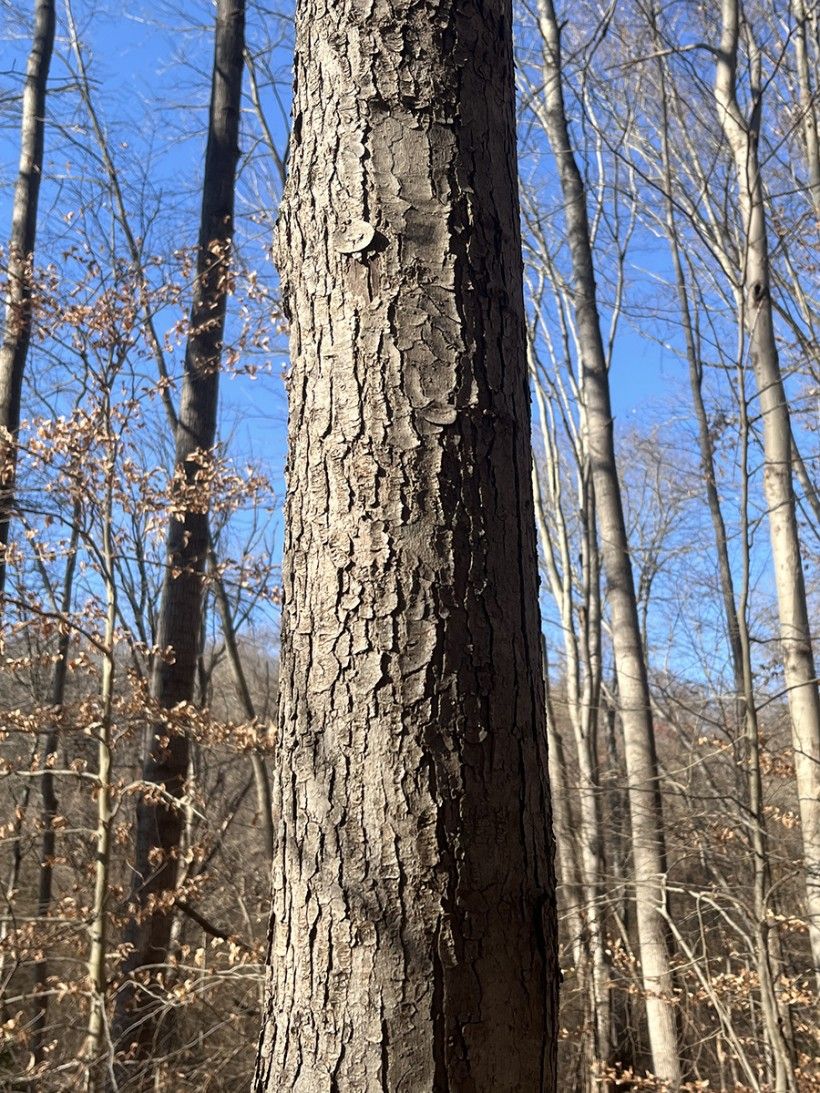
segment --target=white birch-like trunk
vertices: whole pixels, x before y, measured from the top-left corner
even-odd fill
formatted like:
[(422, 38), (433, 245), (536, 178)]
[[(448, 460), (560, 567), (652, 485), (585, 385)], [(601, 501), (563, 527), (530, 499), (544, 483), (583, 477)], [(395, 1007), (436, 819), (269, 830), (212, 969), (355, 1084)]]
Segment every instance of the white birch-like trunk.
[(764, 446), (764, 489), (768, 510), (771, 546), (778, 603), (781, 648), (790, 715), (806, 879), (806, 901), (815, 973), (820, 984), (820, 696), (816, 677), (800, 547), (792, 472), (792, 443), (789, 411), (782, 379), (773, 320), (765, 202), (758, 152), (762, 100), (752, 58), (754, 106), (749, 117), (744, 117), (736, 95), (740, 16), (737, 0), (721, 0), (722, 32), (715, 73), (715, 95), (720, 123), (733, 156), (744, 231), (743, 288), (750, 357), (757, 386)]
[(563, 98), (559, 27), (552, 0), (539, 0), (538, 12), (544, 52), (544, 117), (564, 197), (564, 212), (573, 271), (574, 306), (583, 373), (582, 390), (603, 565), (607, 582), (626, 767), (628, 780), (639, 948), (653, 1071), (674, 1090), (682, 1082), (665, 918), (665, 855), (663, 822), (648, 682), (616, 463), (606, 356), (601, 335), (585, 191), (570, 140)]

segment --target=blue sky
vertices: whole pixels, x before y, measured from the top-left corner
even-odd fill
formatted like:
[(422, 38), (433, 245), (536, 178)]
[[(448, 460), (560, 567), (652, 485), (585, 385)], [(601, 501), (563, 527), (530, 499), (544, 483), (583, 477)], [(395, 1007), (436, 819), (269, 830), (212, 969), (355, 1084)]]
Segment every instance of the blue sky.
[[(136, 220), (146, 193), (152, 214), (148, 249), (163, 253), (195, 245), (211, 66), (213, 4), (199, 2), (180, 10), (135, 0), (125, 10), (74, 0), (74, 13), (92, 79), (97, 110), (104, 119), (110, 146), (127, 183), (127, 199)], [(42, 188), (38, 263), (49, 262), (49, 249), (67, 246), (75, 229), (65, 218), (72, 212), (76, 218), (85, 180), (98, 170), (83, 149), (92, 148), (84, 114), (73, 88), (64, 8), (58, 4), (58, 36), (52, 68), (46, 148), (46, 177)], [(653, 421), (688, 414), (689, 398), (685, 373), (678, 355), (663, 345), (674, 341), (674, 327), (655, 320), (648, 337), (638, 333), (627, 315), (621, 323), (612, 370), (612, 401), (619, 436), (635, 425), (645, 430)], [(279, 336), (259, 379), (225, 377), (221, 389), (221, 430), (238, 462), (252, 458), (265, 466), (281, 499), (286, 441), (286, 400), (280, 374), (286, 365), (285, 341)], [(273, 285), (276, 276), (267, 253), (280, 185), (275, 166), (259, 139), (259, 129), (248, 101), (237, 200), (237, 237), (242, 261), (257, 266)], [(4, 6), (2, 36), (8, 43), (0, 83), (3, 128), (0, 132), (0, 225), (10, 223), (10, 200), (17, 159), (17, 104), (9, 98), (18, 93), (30, 44), (28, 27), (14, 21)], [(290, 87), (288, 21), (255, 9), (248, 18), (248, 44), (252, 53), (262, 50), (268, 37), (278, 42), (271, 53), (272, 83), (259, 75), (266, 119), (279, 149), (284, 149)], [(647, 234), (638, 234), (627, 262), (631, 304), (658, 303), (658, 278), (668, 277), (665, 248)], [(281, 519), (273, 551), (281, 551)], [(236, 300), (229, 312), (235, 322)], [(176, 317), (168, 313), (166, 326)]]

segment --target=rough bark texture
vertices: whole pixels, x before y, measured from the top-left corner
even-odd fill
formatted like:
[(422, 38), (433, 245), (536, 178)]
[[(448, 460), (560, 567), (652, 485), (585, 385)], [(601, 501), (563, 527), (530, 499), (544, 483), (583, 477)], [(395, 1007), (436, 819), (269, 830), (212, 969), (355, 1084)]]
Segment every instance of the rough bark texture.
[(6, 572), (6, 552), (13, 499), (17, 433), (19, 428), (23, 376), (31, 336), (32, 296), (31, 267), (35, 244), (38, 203), (44, 148), (46, 90), (55, 34), (55, 0), (39, 0), (35, 5), (35, 23), (32, 47), (28, 61), (22, 111), (20, 160), (12, 210), (12, 226), (8, 256), (8, 279), (2, 344), (0, 348), (0, 594), (4, 591)]
[(663, 915), (665, 871), (663, 824), (648, 683), (614, 448), (614, 435), (606, 359), (600, 329), (593, 261), (584, 185), (570, 141), (562, 91), (559, 28), (552, 0), (539, 0), (539, 15), (545, 50), (545, 98), (548, 133), (560, 179), (573, 274), (574, 304), (579, 343), (583, 360), (583, 393), (603, 566), (607, 582), (626, 767), (628, 778), (639, 948), (654, 1074), (676, 1089), (681, 1080), (668, 949)]
[[(751, 115), (744, 118), (738, 102), (736, 86), (739, 32), (739, 11), (736, 0), (722, 0), (722, 37), (716, 68), (715, 92), (719, 116), (735, 165), (746, 246), (743, 277), (749, 347), (763, 426), (764, 478), (779, 615), (781, 647), (790, 714), (805, 866), (809, 930), (816, 976), (820, 979), (820, 698), (815, 670), (802, 564), (791, 466), (792, 444), (790, 418), (781, 373), (773, 321), (764, 190), (759, 166), (758, 147), (762, 101), (758, 92)], [(752, 83), (758, 83), (752, 58)]]
[[(163, 586), (158, 638), (160, 649), (172, 649), (171, 656), (157, 656), (152, 683), (153, 698), (166, 709), (192, 701), (200, 639), (204, 573), (209, 547), (207, 498), (197, 483), (197, 474), (210, 457), (215, 440), (219, 370), (229, 281), (229, 251), (233, 228), (234, 188), (237, 161), (244, 37), (245, 0), (218, 0), (212, 89), (203, 188), (197, 271), (176, 433), (175, 469), (195, 498), (182, 518), (172, 518), (169, 525), (166, 574)], [(137, 912), (131, 921), (127, 938), (134, 947), (125, 970), (132, 976), (140, 970), (154, 972), (165, 964), (173, 914), (173, 901), (166, 897), (176, 884), (178, 847), (184, 820), (183, 810), (171, 800), (182, 795), (188, 767), (188, 739), (177, 732), (161, 742), (168, 730), (164, 724), (149, 726), (143, 780), (158, 785), (167, 796), (146, 793), (137, 805), (135, 880), (131, 897)], [(132, 978), (119, 993), (115, 1031), (121, 1049), (133, 1043), (137, 1060), (148, 1055), (158, 1031), (150, 994), (144, 997)]]
[(536, 1091), (553, 1089), (558, 971), (535, 544), (516, 167), (511, 7), (507, 0), (455, 4), (450, 0), (301, 0), (297, 8), (297, 56), (290, 171), (279, 228), (280, 265), (291, 322), (292, 362), (278, 753), (273, 795), (279, 826), (274, 864), (269, 986), (254, 1089), (297, 1093), (391, 1091)]

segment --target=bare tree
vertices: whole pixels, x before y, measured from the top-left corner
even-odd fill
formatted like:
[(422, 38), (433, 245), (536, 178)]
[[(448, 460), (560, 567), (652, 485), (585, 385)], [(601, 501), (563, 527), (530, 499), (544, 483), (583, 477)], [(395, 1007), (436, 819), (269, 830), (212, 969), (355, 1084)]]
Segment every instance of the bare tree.
[[(209, 547), (208, 516), (208, 474), (216, 432), (218, 384), (227, 299), (230, 288), (230, 262), (243, 64), (245, 0), (219, 0), (215, 28), (215, 48), (196, 275), (176, 432), (175, 474), (179, 493), (179, 511), (170, 519), (158, 635), (159, 654), (154, 663), (151, 696), (161, 710), (192, 701), (200, 643), (203, 585)], [(132, 900), (134, 906), (127, 937), (133, 949), (127, 964), (128, 979), (118, 995), (115, 1035), (121, 1049), (132, 1048), (131, 1061), (145, 1065), (158, 1032), (158, 1011), (151, 994), (138, 983), (138, 971), (154, 972), (165, 963), (174, 911), (172, 894), (177, 872), (177, 854), (184, 818), (180, 803), (188, 770), (188, 742), (185, 733), (176, 731), (160, 720), (149, 727), (143, 776), (149, 786), (137, 805), (137, 842)]]
[(106, 964), (108, 953), (109, 919), (108, 911), (111, 864), (113, 801), (112, 796), (113, 709), (116, 665), (115, 658), (115, 631), (117, 616), (117, 599), (113, 505), (118, 455), (118, 441), (111, 428), (111, 385), (109, 381), (102, 401), (107, 457), (105, 469), (105, 492), (101, 507), (102, 532), (101, 559), (105, 592), (105, 620), (103, 638), (99, 721), (90, 727), (97, 742), (97, 769), (95, 790), (97, 821), (95, 836), (94, 885), (89, 931), (90, 941), (88, 968), (90, 1000), (86, 1039), (83, 1052), (87, 1065), (87, 1088), (93, 1093), (103, 1089), (111, 1072), (107, 1031), (108, 972)]
[[(601, 610), (600, 567), (594, 499), (578, 376), (574, 373), (569, 345), (574, 336), (573, 321), (544, 235), (528, 212), (526, 217), (533, 270), (530, 292), (534, 308), (528, 347), (538, 429), (543, 451), (537, 453), (533, 473), (536, 524), (547, 584), (556, 606), (563, 647), (563, 678), (557, 688), (571, 728), (578, 779), (571, 792), (579, 814), (573, 823), (563, 745), (554, 713), (559, 701), (547, 676), (551, 783), (556, 822), (556, 843), (567, 900), (567, 922), (578, 975), (587, 998), (589, 1027), (594, 1031), (585, 1044), (588, 1088), (600, 1090), (603, 1070), (612, 1056), (612, 1021), (604, 905), (606, 871), (598, 745), (601, 673)], [(545, 285), (549, 284), (556, 300), (560, 334), (556, 348), (545, 321)], [(540, 360), (538, 332), (549, 356), (548, 366)], [(569, 451), (564, 468), (562, 439)]]
[(681, 1082), (670, 965), (664, 917), (665, 853), (663, 823), (648, 680), (616, 462), (606, 354), (601, 333), (584, 184), (571, 144), (563, 97), (559, 26), (552, 0), (539, 0), (538, 13), (543, 45), (544, 92), (544, 124), (555, 158), (563, 196), (567, 235), (572, 260), (575, 316), (583, 370), (582, 388), (586, 417), (587, 437), (603, 563), (612, 621), (612, 636), (628, 779), (640, 955), (654, 1074), (675, 1089)]
[[(63, 624), (59, 635), (50, 691), (51, 720), (44, 735), (43, 746), (43, 767), (41, 781), (42, 813), (42, 848), (38, 875), (37, 916), (42, 919), (49, 914), (52, 902), (56, 843), (55, 821), (58, 813), (58, 802), (54, 775), (51, 768), (56, 761), (59, 741), (59, 722), (65, 697), (68, 655), (72, 633), (69, 624)], [(35, 987), (33, 1005), (32, 1054), (36, 1065), (42, 1062), (49, 1003), (48, 982), (48, 960), (46, 953), (35, 963), (34, 974)], [(75, 501), (70, 538), (60, 599), (57, 606), (61, 615), (66, 619), (70, 616), (78, 551), (81, 508), (79, 501)]]
[[(703, 368), (696, 320), (692, 308), (682, 257), (674, 198), (674, 184), (669, 145), (671, 128), (668, 113), (668, 94), (664, 60), (658, 59), (662, 118), (660, 134), (665, 205), (665, 223), (670, 249), (691, 392), (697, 426), (698, 446), (705, 493), (714, 536), (719, 580), (735, 690), (737, 725), (746, 742), (739, 759), (746, 775), (749, 838), (753, 873), (755, 954), (761, 994), (763, 1016), (776, 1069), (775, 1090), (794, 1090), (794, 1075), (774, 985), (772, 966), (768, 899), (771, 888), (767, 832), (764, 812), (758, 723), (747, 616), (750, 582), (750, 553), (748, 509), (749, 476), (745, 466), (748, 458), (748, 428), (741, 438), (742, 473), (741, 478), (742, 503), (743, 573), (740, 602), (736, 598), (726, 525), (718, 491), (713, 439), (703, 395)], [(742, 404), (742, 420), (746, 422), (746, 400)], [(656, 32), (654, 36), (660, 54), (660, 42)]]
[(768, 508), (771, 544), (778, 601), (782, 655), (791, 721), (804, 853), (809, 927), (816, 974), (820, 983), (820, 697), (814, 663), (792, 477), (792, 438), (787, 398), (782, 379), (773, 319), (772, 290), (767, 236), (766, 201), (758, 154), (763, 103), (761, 60), (750, 23), (743, 22), (749, 60), (750, 110), (744, 114), (738, 95), (738, 70), (742, 13), (737, 0), (722, 0), (720, 49), (716, 51), (715, 98), (720, 122), (733, 157), (744, 233), (742, 263), (745, 322), (763, 425), (764, 487)]
[(809, 53), (811, 39), (810, 34), (810, 23), (804, 0), (793, 0), (793, 9), (795, 21), (794, 36), (794, 45), (798, 87), (798, 99), (802, 117), (802, 125), (809, 193), (818, 222), (820, 224), (820, 138), (818, 134), (817, 105), (816, 100), (817, 90), (812, 86)]
[(31, 338), (32, 316), (32, 281), (39, 195), (43, 166), (46, 93), (55, 33), (55, 0), (36, 0), (34, 35), (27, 68), (22, 111), (19, 171), (15, 188), (12, 210), (12, 226), (8, 257), (8, 279), (2, 344), (0, 348), (0, 594), (4, 592), (6, 575), (6, 556), (13, 502), (17, 439), (24, 372)]

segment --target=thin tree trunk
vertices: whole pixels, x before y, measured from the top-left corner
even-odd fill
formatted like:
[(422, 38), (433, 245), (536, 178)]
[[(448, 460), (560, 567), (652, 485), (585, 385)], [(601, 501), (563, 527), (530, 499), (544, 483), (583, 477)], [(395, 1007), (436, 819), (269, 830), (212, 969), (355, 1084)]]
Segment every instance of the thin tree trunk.
[(804, 141), (809, 190), (816, 217), (820, 224), (820, 144), (815, 99), (815, 92), (811, 85), (808, 56), (807, 17), (804, 0), (793, 0), (793, 8), (795, 20), (794, 43), (798, 83), (798, 92)]
[(12, 209), (12, 226), (8, 257), (8, 287), (6, 299), (3, 338), (0, 348), (0, 597), (5, 589), (6, 555), (14, 496), (14, 484), (17, 456), (16, 448), (24, 372), (31, 335), (32, 309), (32, 266), (35, 244), (39, 191), (43, 165), (46, 91), (55, 33), (55, 0), (38, 0), (35, 4), (35, 23), (32, 47), (28, 62), (23, 100), (20, 161)]
[[(591, 1050), (587, 1056), (589, 1089), (608, 1089), (596, 1075), (611, 1062), (613, 1052), (610, 995), (610, 973), (602, 903), (605, 869), (601, 791), (596, 745), (600, 672), (600, 595), (593, 491), (587, 467), (577, 467), (581, 531), (582, 596), (578, 622), (573, 601), (573, 566), (561, 496), (561, 476), (558, 462), (553, 415), (548, 414), (545, 396), (535, 362), (530, 367), (545, 456), (549, 508), (554, 532), (550, 533), (538, 475), (534, 468), (533, 478), (536, 524), (553, 597), (560, 614), (565, 647), (567, 708), (575, 742), (579, 779), (576, 791), (579, 802), (579, 824), (578, 837), (583, 880), (583, 903), (585, 954), (590, 968), (579, 967), (579, 974), (585, 974), (591, 998), (590, 1013)], [(558, 816), (558, 791), (551, 774), (554, 810)], [(550, 746), (550, 770), (559, 774)], [(580, 638), (576, 631), (581, 624), (584, 630)]]
[[(15, 917), (14, 911), (23, 859), (23, 829), (28, 816), (28, 807), (31, 794), (31, 783), (27, 782), (24, 788), (21, 803), (15, 803), (13, 831), (9, 840), (11, 861), (8, 876), (2, 895), (4, 910), (0, 924), (0, 1013), (5, 1021), (8, 1016), (5, 1002), (7, 985), (16, 967), (16, 961), (12, 960), (12, 969), (6, 977), (6, 955), (11, 955), (8, 940), (10, 929), (14, 927)], [(37, 749), (36, 743), (30, 760), (35, 761)]]
[[(800, 500), (809, 506), (811, 515), (807, 514), (807, 522), (812, 529), (816, 537), (820, 540), (820, 495), (815, 484), (810, 477), (804, 461), (799, 451), (792, 435), (791, 441), (792, 445), (792, 461), (794, 470), (802, 491)], [(813, 515), (814, 521), (813, 526), (811, 520)]]
[[(58, 809), (54, 775), (51, 769), (60, 739), (59, 723), (64, 703), (71, 630), (67, 623), (60, 632), (51, 683), (50, 706), (52, 719), (45, 737), (41, 783), (43, 836), (38, 881), (37, 916), (44, 928), (51, 907), (56, 837), (54, 822)], [(32, 1035), (32, 1053), (36, 1064), (42, 1063), (45, 1033), (48, 1017), (49, 993), (47, 988), (49, 963), (44, 951), (43, 957), (35, 962), (33, 975), (34, 979)], [(74, 506), (72, 529), (64, 577), (60, 609), (61, 617), (67, 621), (71, 608), (80, 526), (81, 509), (78, 501)]]
[(775, 990), (772, 968), (772, 950), (774, 943), (770, 928), (768, 899), (771, 881), (763, 798), (758, 720), (755, 702), (750, 637), (748, 623), (748, 604), (750, 588), (751, 543), (749, 521), (749, 472), (748, 468), (749, 426), (745, 386), (741, 376), (739, 396), (741, 411), (741, 526), (743, 549), (743, 566), (740, 597), (736, 617), (741, 648), (741, 662), (738, 666), (742, 691), (741, 711), (745, 730), (746, 750), (744, 761), (747, 776), (750, 841), (752, 853), (754, 930), (755, 957), (760, 987), (761, 1007), (768, 1040), (775, 1066), (775, 1093), (795, 1093), (795, 1076)]
[[(732, 603), (732, 611), (726, 618), (731, 650), (738, 722), (744, 734), (745, 747), (740, 764), (746, 775), (746, 802), (752, 859), (755, 956), (765, 1025), (776, 1068), (776, 1092), (793, 1091), (794, 1077), (789, 1047), (784, 1032), (784, 1016), (777, 1002), (771, 961), (774, 940), (770, 935), (768, 897), (771, 884), (767, 835), (763, 801), (758, 719), (755, 700), (750, 638), (747, 620), (749, 585), (750, 544), (748, 522), (748, 471), (746, 467), (746, 452), (748, 444), (745, 404), (742, 413), (745, 432), (742, 442), (741, 498), (743, 557), (743, 570), (740, 601), (736, 601), (728, 553), (728, 543), (717, 490), (712, 446), (701, 388), (701, 368), (690, 359), (690, 380), (698, 425), (702, 465), (718, 553), (721, 585), (725, 608)], [(685, 298), (685, 287), (679, 289)]]
[[(224, 641), (237, 695), (245, 716), (249, 722), (256, 723), (257, 715), (244, 670), (229, 602), (222, 577), (219, 572), (213, 547), (209, 546), (210, 571), (214, 587), (214, 594), (220, 616)], [(253, 749), (250, 754), (257, 797), (257, 809), (263, 829), (267, 858), (272, 859), (274, 843), (274, 822), (270, 782), (267, 766), (261, 755)]]
[[(579, 1064), (582, 1058), (586, 1071), (584, 1075), (585, 1088), (592, 1093), (595, 1087), (593, 1075), (598, 1057), (595, 1030), (595, 989), (590, 951), (590, 935), (584, 920), (587, 897), (582, 873), (577, 824), (573, 815), (571, 794), (562, 737), (551, 700), (547, 644), (542, 634), (548, 746), (548, 763), (551, 797), (553, 808), (553, 828), (564, 907), (559, 909), (559, 939), (565, 938), (571, 953), (583, 1006), (582, 1044), (579, 1049)], [(533, 472), (534, 491), (537, 499), (537, 475)]]
[(139, 273), (139, 302), (143, 313), (144, 333), (161, 378), (160, 397), (171, 427), (175, 432), (177, 427), (177, 415), (173, 403), (165, 354), (156, 328), (155, 309), (145, 272), (142, 248), (143, 240), (136, 235), (132, 229), (117, 169), (112, 156), (106, 132), (96, 109), (91, 89), (91, 83), (73, 15), (71, 0), (65, 0), (66, 18), (70, 45), (76, 64), (76, 78), (79, 94), (88, 114), (109, 188), (114, 214), (121, 229), (135, 272)]
[(612, 1086), (610, 1079), (600, 1077), (601, 1066), (608, 1074), (615, 1060), (615, 1042), (616, 1032), (612, 1002), (612, 974), (605, 908), (608, 904), (608, 883), (606, 833), (603, 814), (603, 797), (598, 747), (601, 707), (602, 660), (601, 653), (602, 626), (600, 557), (598, 544), (595, 496), (589, 462), (579, 471), (582, 506), (580, 516), (582, 530), (581, 549), (584, 589), (584, 618), (582, 622), (581, 646), (586, 667), (581, 695), (578, 745), (579, 767), (585, 786), (584, 858), (591, 883), (590, 929), (593, 935), (591, 943), (594, 987), (597, 1070), (593, 1076), (595, 1093), (608, 1093)]
[[(152, 697), (161, 709), (192, 701), (200, 641), (204, 575), (209, 542), (206, 488), (198, 483), (198, 472), (211, 460), (216, 431), (218, 383), (228, 290), (243, 67), (245, 0), (218, 0), (215, 36), (215, 49), (196, 276), (176, 436), (175, 469), (187, 488), (197, 494), (182, 518), (171, 517), (168, 534), (166, 574), (163, 585), (158, 638), (160, 650), (173, 649), (172, 656), (156, 656), (152, 683)], [(171, 731), (165, 744), (166, 724), (151, 725), (143, 774), (144, 781), (158, 785), (164, 793), (147, 792), (138, 802), (136, 860), (132, 896), (135, 912), (129, 924), (128, 939), (134, 947), (126, 968), (129, 977), (118, 997), (115, 1032), (120, 1050), (133, 1045), (132, 1060), (147, 1062), (158, 1030), (160, 1008), (136, 986), (134, 975), (142, 968), (157, 974), (166, 962), (174, 904), (167, 896), (176, 884), (178, 847), (184, 816), (177, 802), (183, 792), (188, 763), (188, 742), (184, 733)]]
[(746, 324), (763, 425), (764, 482), (778, 602), (782, 656), (790, 715), (806, 877), (807, 907), (815, 972), (820, 984), (820, 700), (815, 672), (791, 469), (792, 447), (789, 411), (781, 375), (773, 321), (764, 190), (757, 156), (762, 103), (756, 69), (760, 63), (752, 57), (754, 106), (750, 118), (744, 118), (737, 99), (736, 83), (740, 18), (737, 0), (721, 0), (722, 32), (716, 67), (715, 94), (720, 121), (734, 159), (745, 238), (743, 281)]
[(578, 850), (577, 830), (571, 810), (571, 797), (562, 738), (549, 697), (549, 684), (547, 680), (547, 729), (549, 749), (549, 768), (551, 793), (553, 804), (554, 830), (557, 856), (560, 865), (562, 885), (566, 893), (565, 930), (579, 977), (588, 976), (587, 933), (581, 913), (585, 903), (585, 895)]
[(104, 1088), (109, 1071), (108, 1046), (105, 1035), (108, 986), (106, 962), (108, 942), (108, 901), (110, 873), (112, 809), (111, 785), (112, 759), (112, 718), (115, 670), (115, 629), (117, 613), (117, 597), (114, 567), (114, 532), (112, 521), (114, 458), (113, 454), (103, 517), (102, 554), (105, 567), (106, 613), (101, 688), (101, 713), (99, 723), (96, 727), (98, 758), (97, 784), (95, 788), (97, 816), (94, 893), (93, 897), (88, 968), (90, 999), (86, 1038), (83, 1053), (87, 1066), (86, 1088), (94, 1093)]
[(702, 475), (714, 534), (719, 576), (735, 689), (735, 703), (738, 729), (744, 733), (745, 752), (739, 765), (745, 772), (749, 830), (752, 855), (755, 955), (767, 1034), (776, 1065), (776, 1093), (794, 1090), (794, 1075), (772, 974), (768, 916), (768, 895), (770, 884), (768, 845), (763, 802), (758, 723), (747, 618), (747, 601), (749, 588), (748, 485), (745, 463), (748, 438), (744, 435), (741, 518), (743, 525), (743, 577), (741, 603), (736, 598), (726, 528), (717, 487), (713, 445), (702, 392), (703, 371), (681, 257), (673, 197), (673, 179), (668, 140), (669, 128), (665, 74), (662, 61), (659, 66), (663, 117), (662, 146), (666, 227), (671, 254), (688, 367), (689, 380), (698, 428), (698, 441)]
[(639, 947), (653, 1071), (673, 1089), (681, 1084), (681, 1069), (677, 1043), (673, 988), (664, 916), (665, 846), (649, 689), (615, 456), (606, 356), (601, 335), (584, 184), (570, 142), (563, 97), (559, 28), (552, 0), (539, 0), (539, 20), (543, 39), (545, 122), (560, 177), (573, 271), (576, 323), (583, 362), (583, 393), (602, 556), (612, 619), (612, 634), (629, 790)]
[(254, 1086), (256, 1092), (554, 1090), (558, 971), (529, 436), (529, 407), (517, 193), (511, 3), (492, 0), (480, 7), (429, 0), (409, 7), (387, 0), (299, 0), (290, 175), (280, 216), (279, 259), (291, 329), (290, 420), (278, 750), (273, 801), (279, 822), (274, 868), (269, 985)]

